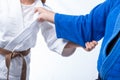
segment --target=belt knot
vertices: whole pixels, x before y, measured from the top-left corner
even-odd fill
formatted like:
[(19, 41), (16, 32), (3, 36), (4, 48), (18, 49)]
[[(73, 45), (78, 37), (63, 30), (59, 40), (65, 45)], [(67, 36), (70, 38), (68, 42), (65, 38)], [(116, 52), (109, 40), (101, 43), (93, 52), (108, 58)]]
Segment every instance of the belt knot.
[(7, 80), (9, 80), (9, 70), (11, 59), (15, 59), (14, 58), (19, 56), (20, 57), (22, 58), (22, 63), (23, 61), (22, 66), (21, 79), (19, 80), (26, 80), (26, 73), (27, 67), (26, 62), (24, 56), (28, 55), (30, 51), (30, 49), (23, 51), (12, 51), (14, 52), (1, 48), (0, 49), (0, 54), (5, 55), (6, 66), (8, 70), (7, 73)]

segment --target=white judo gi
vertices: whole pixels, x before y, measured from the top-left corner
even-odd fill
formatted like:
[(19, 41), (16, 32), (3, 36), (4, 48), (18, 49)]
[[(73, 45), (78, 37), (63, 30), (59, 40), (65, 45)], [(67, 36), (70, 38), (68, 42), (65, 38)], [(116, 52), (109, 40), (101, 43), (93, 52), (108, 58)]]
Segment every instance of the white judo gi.
[[(64, 53), (68, 53), (66, 52), (67, 51), (63, 52), (64, 47), (67, 43), (67, 41), (62, 39), (57, 39), (56, 37), (55, 28), (54, 30), (54, 25), (47, 22), (43, 22), (41, 23), (37, 21), (38, 14), (36, 13), (35, 15), (34, 10), (34, 8), (37, 7), (43, 6), (43, 5), (40, 0), (36, 0), (32, 5), (24, 5), (20, 3), (20, 0), (0, 0), (0, 48), (3, 48), (12, 51), (23, 51), (28, 49), (34, 47), (36, 42), (37, 34), (40, 27), (43, 36), (49, 48), (50, 49), (56, 52), (61, 54)], [(22, 63), (21, 58), (19, 57), (17, 57), (11, 60), (9, 76), (9, 80), (20, 80), (21, 71)], [(6, 80), (7, 76), (7, 70), (5, 62), (5, 56), (4, 56), (0, 54), (0, 80)], [(30, 54), (28, 54), (25, 58), (27, 65), (27, 79), (25, 80), (29, 80), (30, 58)], [(71, 53), (75, 50), (71, 50), (73, 51), (68, 51)]]

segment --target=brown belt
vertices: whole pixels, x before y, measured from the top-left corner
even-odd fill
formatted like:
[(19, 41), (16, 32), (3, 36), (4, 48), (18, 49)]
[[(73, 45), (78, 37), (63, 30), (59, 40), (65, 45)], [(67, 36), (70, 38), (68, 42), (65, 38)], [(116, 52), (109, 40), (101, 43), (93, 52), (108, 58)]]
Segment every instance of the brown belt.
[(11, 59), (12, 59), (19, 56), (20, 57), (21, 57), (23, 62), (22, 65), (21, 79), (19, 80), (26, 80), (26, 73), (27, 67), (26, 62), (24, 58), (24, 56), (28, 55), (30, 51), (30, 49), (23, 51), (14, 51), (14, 52), (4, 49), (0, 48), (0, 54), (1, 54), (5, 56), (6, 66), (8, 70), (7, 75), (7, 80), (9, 80), (9, 71), (10, 63)]

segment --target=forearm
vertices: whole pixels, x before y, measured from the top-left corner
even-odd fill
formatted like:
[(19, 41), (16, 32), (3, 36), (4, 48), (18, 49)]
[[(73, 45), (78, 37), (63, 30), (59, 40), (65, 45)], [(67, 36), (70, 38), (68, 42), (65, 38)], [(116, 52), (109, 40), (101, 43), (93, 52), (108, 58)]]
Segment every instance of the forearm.
[(68, 42), (65, 47), (66, 48), (74, 48), (81, 47), (81, 46), (71, 42)]
[(84, 48), (81, 46), (72, 42), (68, 42), (65, 47), (65, 49), (72, 48), (70, 49), (74, 49), (80, 47), (87, 51), (90, 51), (95, 48), (95, 47), (98, 43), (97, 42), (93, 40), (94, 41), (88, 42), (85, 43), (85, 48)]
[(47, 16), (46, 20), (47, 18), (47, 22), (48, 21), (52, 23), (54, 23), (54, 19), (55, 13), (51, 11), (48, 11), (48, 14), (46, 14)]

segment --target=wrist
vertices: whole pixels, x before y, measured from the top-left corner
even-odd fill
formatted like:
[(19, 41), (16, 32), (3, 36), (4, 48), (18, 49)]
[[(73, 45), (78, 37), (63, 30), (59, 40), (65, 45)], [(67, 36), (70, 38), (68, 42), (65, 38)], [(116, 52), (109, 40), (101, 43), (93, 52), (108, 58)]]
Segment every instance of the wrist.
[(47, 16), (47, 21), (52, 22), (50, 23), (54, 23), (54, 19), (55, 13), (51, 11), (49, 11), (47, 15), (48, 17)]

